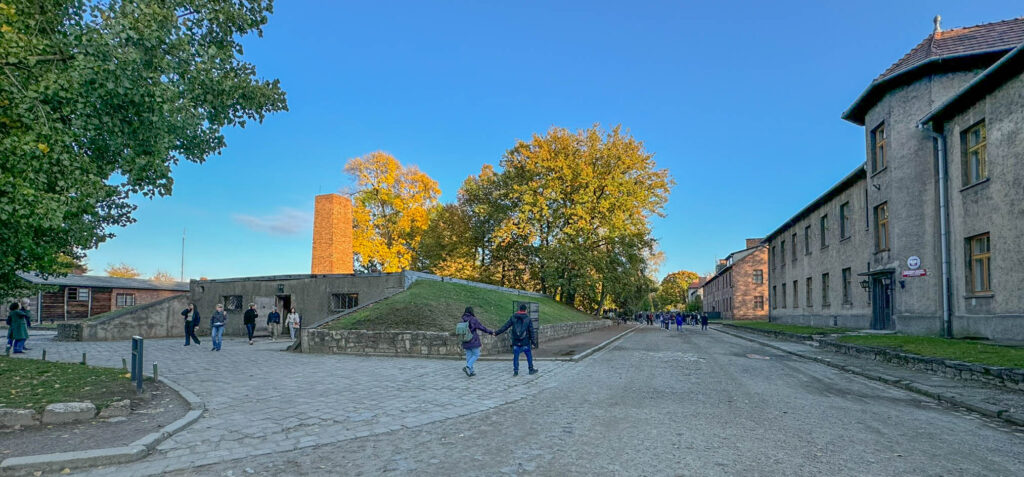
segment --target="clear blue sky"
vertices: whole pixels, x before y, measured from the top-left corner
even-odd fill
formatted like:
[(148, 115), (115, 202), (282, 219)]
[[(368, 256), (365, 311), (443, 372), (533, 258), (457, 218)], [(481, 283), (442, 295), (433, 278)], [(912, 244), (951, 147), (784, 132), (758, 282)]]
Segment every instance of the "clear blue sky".
[(764, 236), (864, 161), (863, 130), (838, 118), (870, 81), (930, 33), (934, 14), (941, 13), (945, 29), (1024, 15), (1016, 2), (976, 0), (820, 2), (811, 0), (690, 2), (556, 1), (337, 2), (279, 0), (262, 39), (246, 37), (245, 52), (263, 77), (281, 79), (291, 110), (271, 117), (263, 124), (227, 131), (228, 148), (202, 165), (184, 164), (175, 168), (174, 195), (168, 198), (138, 199), (137, 221), (89, 254), (88, 264), (98, 275), (110, 263), (127, 262), (148, 276), (160, 269), (178, 276), (182, 228), (187, 228), (185, 279), (310, 272), (312, 197), (349, 185), (342, 168), (347, 159), (380, 149), (394, 154), (403, 163), (417, 165), (440, 183), (443, 202), (454, 201), (461, 182), (485, 163), (495, 164), (514, 141), (555, 125), (570, 128), (623, 124), (677, 180), (663, 219), (654, 220), (654, 232), (666, 257), (660, 275), (683, 268), (701, 273), (713, 270), (714, 260), (743, 247), (743, 238)]

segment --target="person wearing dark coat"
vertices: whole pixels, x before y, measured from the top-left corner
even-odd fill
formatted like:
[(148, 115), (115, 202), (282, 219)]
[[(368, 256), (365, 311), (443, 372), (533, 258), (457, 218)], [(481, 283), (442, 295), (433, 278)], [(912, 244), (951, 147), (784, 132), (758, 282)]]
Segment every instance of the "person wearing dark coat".
[(706, 315), (702, 315), (700, 320), (701, 322), (701, 329), (703, 330), (707, 330), (708, 324), (708, 316)]
[(26, 313), (20, 309), (21, 305), (17, 302), (13, 302), (9, 307), (9, 313), (7, 318), (7, 322), (9, 326), (8, 331), (8, 339), (11, 343), (13, 347), (13, 353), (18, 354), (24, 353), (24, 344), (28, 337), (28, 328), (27, 324)]
[(250, 346), (254, 344), (253, 337), (254, 332), (255, 328), (255, 323), (258, 313), (255, 308), (255, 304), (250, 303), (249, 308), (243, 315), (243, 322), (246, 329), (247, 334)]
[(195, 342), (198, 346), (200, 342), (195, 333), (195, 329), (200, 325), (200, 316), (198, 311), (193, 303), (190, 303), (187, 308), (182, 311), (181, 314), (184, 320), (185, 340), (184, 346), (190, 346), (190, 340)]
[(470, 377), (475, 376), (474, 365), (480, 355), (482, 345), (478, 331), (482, 331), (490, 335), (495, 333), (483, 325), (474, 314), (473, 307), (466, 307), (463, 315), (461, 321), (469, 323), (469, 330), (472, 336), (471, 340), (461, 343), (466, 355), (466, 365), (462, 370)]
[(526, 311), (526, 304), (521, 304), (517, 313), (513, 314), (505, 324), (494, 333), (495, 336), (499, 335), (510, 329), (514, 356), (514, 372), (513, 376), (518, 376), (519, 364), (519, 357), (520, 353), (525, 353), (528, 363), (529, 374), (534, 375), (539, 371), (533, 366), (531, 346), (537, 347), (537, 334), (531, 319)]

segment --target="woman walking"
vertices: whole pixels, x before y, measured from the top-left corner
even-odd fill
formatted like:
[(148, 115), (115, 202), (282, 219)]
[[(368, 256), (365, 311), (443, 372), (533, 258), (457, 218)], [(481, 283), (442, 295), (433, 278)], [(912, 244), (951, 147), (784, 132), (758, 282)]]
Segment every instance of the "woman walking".
[(294, 341), (296, 337), (296, 333), (299, 331), (301, 324), (301, 317), (293, 306), (287, 316), (286, 321), (286, 325), (290, 332), (291, 339)]
[(213, 343), (212, 351), (218, 351), (221, 349), (223, 337), (224, 327), (228, 317), (224, 310), (224, 306), (222, 304), (218, 304), (211, 318), (211, 339)]
[(478, 331), (482, 331), (493, 336), (494, 332), (483, 325), (474, 314), (473, 307), (466, 307), (462, 316), (461, 321), (468, 324), (468, 332), (471, 336), (470, 340), (462, 342), (462, 346), (466, 354), (466, 365), (463, 369), (466, 375), (471, 377), (475, 375), (474, 365), (480, 355), (481, 349), (481, 343)]

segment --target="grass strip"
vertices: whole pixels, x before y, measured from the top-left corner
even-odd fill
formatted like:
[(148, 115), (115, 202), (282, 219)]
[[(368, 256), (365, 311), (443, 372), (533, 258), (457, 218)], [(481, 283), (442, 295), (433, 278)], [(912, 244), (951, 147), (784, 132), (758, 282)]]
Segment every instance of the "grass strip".
[(135, 393), (127, 374), (120, 370), (22, 358), (12, 358), (0, 355), (0, 405), (6, 408), (34, 409), (39, 414), (50, 403), (91, 401), (99, 410), (113, 402), (129, 398)]
[(968, 362), (993, 366), (1016, 368), (1024, 368), (1024, 348), (1019, 347), (996, 345), (967, 340), (947, 339), (935, 337), (894, 335), (856, 335), (839, 337), (840, 342), (849, 344), (887, 348), (923, 356)]
[(844, 333), (852, 330), (842, 328), (827, 328), (787, 324), (766, 322), (764, 321), (724, 321), (721, 323), (737, 326), (762, 330), (776, 331), (807, 335)]

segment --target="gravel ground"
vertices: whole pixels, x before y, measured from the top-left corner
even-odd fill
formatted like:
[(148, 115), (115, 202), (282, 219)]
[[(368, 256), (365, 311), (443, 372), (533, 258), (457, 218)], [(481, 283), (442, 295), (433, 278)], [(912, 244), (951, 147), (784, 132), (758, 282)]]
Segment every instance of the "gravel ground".
[(1024, 431), (956, 408), (945, 407), (914, 394), (876, 383), (719, 333), (643, 329), (577, 365), (583, 367), (564, 383), (510, 404), (437, 423), (315, 447), (252, 457), (168, 474), (174, 476), (211, 475), (446, 475), (895, 475), (1019, 475), (1024, 463)]
[(189, 411), (189, 404), (172, 390), (159, 383), (146, 383), (150, 398), (133, 401), (133, 412), (125, 418), (103, 419), (94, 419), (83, 423), (63, 425), (41, 425), (18, 430), (10, 430), (0, 431), (0, 460), (11, 457), (123, 446), (156, 431), (182, 417)]

